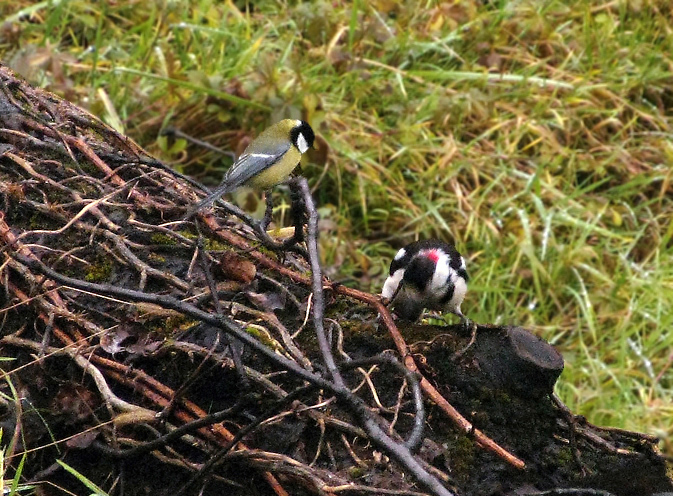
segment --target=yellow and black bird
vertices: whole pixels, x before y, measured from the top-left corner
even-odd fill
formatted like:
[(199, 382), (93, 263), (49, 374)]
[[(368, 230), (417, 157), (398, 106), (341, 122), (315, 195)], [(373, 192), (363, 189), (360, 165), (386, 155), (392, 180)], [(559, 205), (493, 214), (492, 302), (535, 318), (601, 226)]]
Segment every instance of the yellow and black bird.
[(189, 219), (201, 209), (211, 204), (225, 194), (233, 191), (239, 187), (245, 185), (255, 189), (267, 192), (267, 200), (271, 201), (269, 189), (287, 179), (299, 163), (303, 153), (313, 146), (315, 135), (310, 125), (302, 120), (284, 119), (265, 130), (247, 146), (242, 155), (238, 158), (225, 175), (221, 184), (205, 198), (189, 209), (184, 219)]

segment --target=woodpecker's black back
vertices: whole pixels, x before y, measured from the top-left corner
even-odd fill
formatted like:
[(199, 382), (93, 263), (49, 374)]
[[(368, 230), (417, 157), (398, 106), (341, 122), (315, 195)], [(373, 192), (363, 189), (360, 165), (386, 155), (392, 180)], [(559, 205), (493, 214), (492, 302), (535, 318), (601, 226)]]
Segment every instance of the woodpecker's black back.
[(404, 283), (409, 285), (420, 291), (424, 291), (432, 279), (435, 268), (435, 262), (429, 258), (425, 257), (417, 257), (412, 259), (405, 271), (403, 279)]

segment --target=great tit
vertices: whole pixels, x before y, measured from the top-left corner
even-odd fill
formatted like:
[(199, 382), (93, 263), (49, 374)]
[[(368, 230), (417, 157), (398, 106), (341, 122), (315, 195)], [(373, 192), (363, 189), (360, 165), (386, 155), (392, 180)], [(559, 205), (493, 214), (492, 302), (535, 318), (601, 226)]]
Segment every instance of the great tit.
[(246, 185), (258, 190), (267, 191), (287, 178), (298, 165), (303, 153), (313, 146), (315, 135), (310, 125), (302, 120), (284, 119), (265, 130), (247, 146), (242, 155), (238, 158), (225, 175), (221, 184), (205, 198), (189, 209), (184, 219), (188, 219), (204, 207), (209, 205), (225, 194), (234, 190), (241, 186)]
[(414, 322), (421, 316), (424, 308), (432, 310), (446, 310), (460, 317), (464, 325), (468, 325), (469, 321), (459, 309), (467, 291), (467, 283), (469, 279), (464, 260), (454, 246), (438, 240), (425, 240), (411, 243), (398, 251), (391, 263), (389, 275), (384, 284), (381, 295), (386, 300), (391, 303), (396, 314), (402, 319)]

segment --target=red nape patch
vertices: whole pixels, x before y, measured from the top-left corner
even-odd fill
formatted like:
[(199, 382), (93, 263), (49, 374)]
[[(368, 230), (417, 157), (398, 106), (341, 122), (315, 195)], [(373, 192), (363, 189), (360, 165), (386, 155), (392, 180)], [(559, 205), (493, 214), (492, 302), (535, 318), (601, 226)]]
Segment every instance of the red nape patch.
[(431, 250), (426, 253), (426, 257), (433, 261), (436, 264), (438, 261), (440, 256), (440, 252), (437, 250)]

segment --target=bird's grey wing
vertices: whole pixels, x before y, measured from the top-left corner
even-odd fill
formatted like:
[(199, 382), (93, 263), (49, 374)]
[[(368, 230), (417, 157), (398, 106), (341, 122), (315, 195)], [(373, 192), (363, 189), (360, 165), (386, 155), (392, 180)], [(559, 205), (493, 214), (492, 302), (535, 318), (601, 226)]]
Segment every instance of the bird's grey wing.
[(233, 189), (240, 186), (278, 161), (289, 149), (291, 145), (288, 141), (283, 143), (261, 147), (253, 152), (247, 150), (232, 166), (227, 172), (223, 180), (223, 185), (227, 184)]
[(225, 194), (229, 192), (233, 189), (227, 183), (222, 183), (205, 198), (201, 200), (190, 208), (187, 212), (183, 217), (182, 220), (188, 220), (195, 214), (203, 208), (209, 205), (218, 199)]
[(220, 185), (205, 198), (189, 209), (183, 220), (187, 220), (201, 209), (211, 204), (225, 194), (232, 191), (240, 186), (278, 161), (282, 155), (288, 151), (291, 145), (290, 143), (282, 143), (274, 145), (258, 147), (260, 149), (253, 152), (247, 150), (240, 156), (226, 173)]

